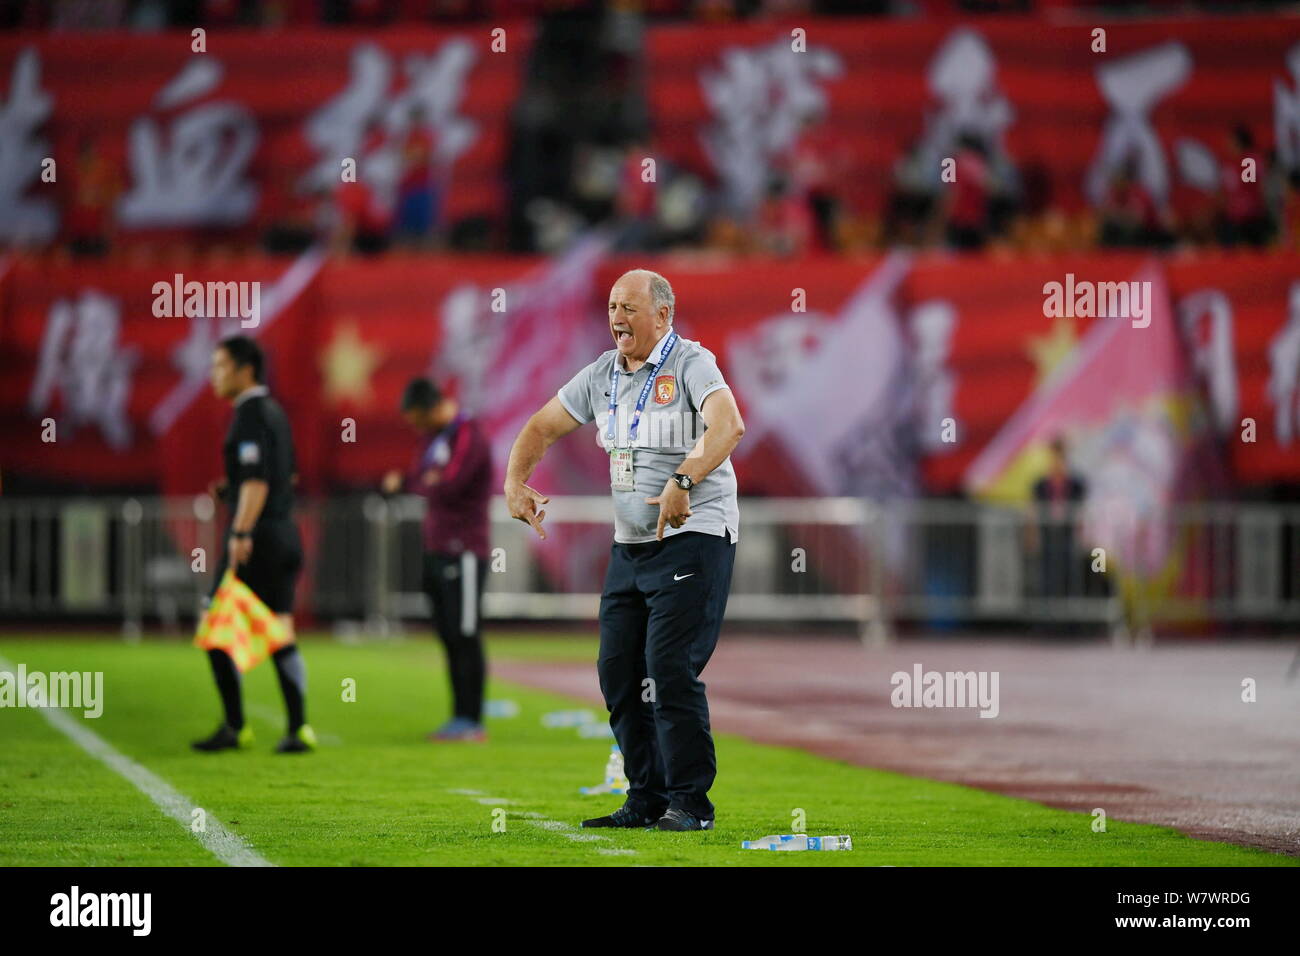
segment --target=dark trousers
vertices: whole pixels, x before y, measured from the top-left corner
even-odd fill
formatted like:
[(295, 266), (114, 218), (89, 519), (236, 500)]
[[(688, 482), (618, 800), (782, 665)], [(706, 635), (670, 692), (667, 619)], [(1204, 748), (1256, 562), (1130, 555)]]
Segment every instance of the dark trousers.
[(1040, 558), (1041, 592), (1044, 597), (1074, 597), (1080, 594), (1079, 571), (1072, 532), (1055, 527), (1043, 527), (1040, 534), (1041, 548)]
[(481, 637), (481, 609), (488, 561), (469, 552), (454, 554), (429, 552), (425, 554), (424, 588), (431, 601), (435, 628), (445, 648), (453, 702), (453, 715), (481, 722), (486, 674), (486, 663)]
[(704, 683), (698, 678), (715, 649), (729, 591), (736, 546), (725, 536), (683, 531), (659, 541), (642, 544), (613, 544), (600, 607), (599, 679), (614, 734), (622, 752), (629, 785), (627, 805), (651, 817), (669, 808), (681, 809), (708, 821), (714, 818), (714, 807), (707, 796), (717, 772)]

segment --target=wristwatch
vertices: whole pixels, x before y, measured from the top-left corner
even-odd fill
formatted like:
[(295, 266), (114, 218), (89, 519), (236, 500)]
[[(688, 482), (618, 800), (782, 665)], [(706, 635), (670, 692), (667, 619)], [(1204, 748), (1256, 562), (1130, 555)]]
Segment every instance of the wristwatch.
[(680, 473), (675, 473), (671, 475), (671, 479), (681, 488), (688, 491), (692, 488), (695, 483), (694, 480), (687, 475)]

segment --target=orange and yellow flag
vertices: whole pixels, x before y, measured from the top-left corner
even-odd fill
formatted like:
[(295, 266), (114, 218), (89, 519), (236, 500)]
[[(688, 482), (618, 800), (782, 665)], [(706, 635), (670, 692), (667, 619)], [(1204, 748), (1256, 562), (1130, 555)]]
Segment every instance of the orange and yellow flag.
[(228, 653), (241, 673), (248, 672), (276, 651), (293, 642), (293, 638), (277, 617), (246, 584), (235, 577), (233, 570), (228, 568), (199, 625), (193, 644), (205, 650), (220, 649)]

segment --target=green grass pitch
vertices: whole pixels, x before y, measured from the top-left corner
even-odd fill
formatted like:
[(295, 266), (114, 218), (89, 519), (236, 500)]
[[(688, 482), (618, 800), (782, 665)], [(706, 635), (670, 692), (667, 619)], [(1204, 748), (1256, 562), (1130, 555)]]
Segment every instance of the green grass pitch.
[[(431, 637), (361, 647), (312, 638), (303, 642), (310, 678), (310, 718), (323, 743), (315, 755), (277, 756), (270, 751), (282, 731), (282, 709), (272, 667), (264, 665), (245, 677), (246, 706), (258, 743), (249, 751), (208, 755), (191, 753), (188, 742), (210, 732), (219, 718), (216, 695), (203, 654), (184, 642), (153, 639), (132, 646), (111, 640), (2, 637), (0, 657), (33, 671), (104, 671), (104, 715), (82, 722), (121, 752), (158, 774), (276, 865), (431, 865), (956, 866), (977, 865), (1180, 866), (1297, 865), (1296, 858), (1190, 839), (1168, 829), (1111, 820), (1105, 833), (1093, 833), (1091, 817), (959, 786), (853, 766), (724, 734), (717, 735), (719, 777), (711, 796), (719, 810), (716, 830), (690, 834), (601, 830), (597, 841), (576, 827), (582, 818), (610, 811), (621, 797), (579, 795), (580, 786), (600, 783), (610, 741), (540, 725), (543, 712), (591, 705), (495, 680), (488, 698), (517, 701), (519, 716), (490, 720), (487, 744), (431, 745), (423, 736), (448, 714), (447, 691), (440, 650)], [(0, 865), (214, 865), (219, 862), (188, 832), (121, 777), (85, 752), (32, 709), (0, 709)], [(790, 831), (793, 809), (804, 809), (809, 834), (851, 834), (851, 852), (778, 853), (741, 850), (741, 840)], [(489, 658), (596, 659), (593, 638), (489, 637)], [(344, 679), (356, 680), (356, 702), (341, 700)], [(505, 831), (493, 831), (494, 811), (504, 811)]]

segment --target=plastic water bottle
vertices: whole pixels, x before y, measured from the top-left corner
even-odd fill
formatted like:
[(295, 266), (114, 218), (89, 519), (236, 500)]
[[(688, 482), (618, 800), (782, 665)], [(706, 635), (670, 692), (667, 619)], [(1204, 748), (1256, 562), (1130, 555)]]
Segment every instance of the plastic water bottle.
[(611, 749), (611, 753), (605, 768), (605, 778), (603, 784), (593, 787), (581, 787), (580, 792), (585, 795), (604, 794), (622, 795), (626, 794), (629, 784), (626, 778), (623, 757), (620, 749), (616, 743)]
[(581, 710), (555, 711), (544, 714), (541, 719), (544, 727), (555, 728), (580, 727), (592, 723), (595, 719), (595, 714), (590, 710)]
[(606, 766), (605, 775), (605, 782), (613, 786), (627, 785), (624, 773), (624, 760), (619, 747), (616, 743), (611, 748), (610, 756)]
[(805, 836), (801, 834), (794, 834), (790, 835), (769, 835), (757, 840), (742, 842), (742, 849), (781, 850), (800, 850), (807, 849)]
[(845, 835), (812, 837), (802, 834), (786, 834), (784, 835), (770, 835), (758, 840), (742, 842), (742, 849), (760, 849), (778, 851), (795, 851), (814, 850), (821, 851), (852, 850), (851, 836)]
[(852, 850), (852, 841), (850, 835), (829, 835), (818, 837), (808, 837), (808, 849), (822, 851)]
[(501, 700), (487, 700), (484, 705), (484, 716), (498, 718), (512, 718), (518, 716), (520, 709), (517, 701), (506, 699)]

